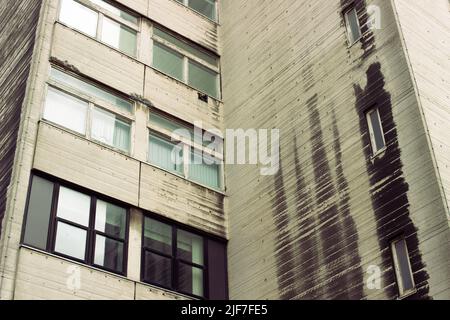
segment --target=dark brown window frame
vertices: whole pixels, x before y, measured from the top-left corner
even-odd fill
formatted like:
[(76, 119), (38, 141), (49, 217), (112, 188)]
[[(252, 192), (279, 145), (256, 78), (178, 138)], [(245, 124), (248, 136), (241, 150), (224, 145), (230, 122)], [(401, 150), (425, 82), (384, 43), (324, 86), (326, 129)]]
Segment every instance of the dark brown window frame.
[[(26, 203), (20, 244), (34, 248), (35, 246), (24, 243), (25, 232), (32, 186), (33, 177), (36, 176), (47, 180), (53, 184), (53, 189), (50, 218), (48, 232), (47, 243), (44, 251), (67, 259), (123, 276), (127, 275), (130, 214), (129, 206), (117, 200), (100, 194), (61, 179), (39, 171), (32, 171), (30, 175), (28, 191)], [(84, 194), (90, 197), (89, 223), (88, 227), (80, 225), (76, 223), (57, 216), (59, 192), (61, 186), (65, 187)], [(124, 239), (110, 235), (104, 232), (99, 231), (95, 229), (96, 208), (97, 200), (104, 201), (119, 206), (126, 210), (125, 229)], [(55, 251), (57, 224), (60, 222), (79, 229), (85, 230), (87, 233), (86, 237), (85, 258), (80, 259), (63, 254)], [(123, 247), (122, 272), (115, 270), (94, 263), (95, 247), (96, 235), (99, 235), (122, 243)], [(40, 248), (35, 249), (42, 250)]]
[[(226, 246), (227, 241), (221, 238), (182, 224), (171, 219), (149, 212), (143, 213), (141, 248), (141, 281), (148, 284), (161, 288), (176, 292), (181, 294), (199, 299), (204, 300), (209, 298), (209, 277), (208, 248), (208, 240), (214, 240), (223, 244)], [(170, 255), (166, 254), (145, 246), (145, 219), (147, 218), (166, 224), (171, 227), (172, 231), (172, 254)], [(178, 258), (176, 253), (177, 249), (177, 236), (178, 230), (185, 231), (200, 237), (203, 239), (203, 258), (204, 264), (203, 266)], [(171, 286), (169, 287), (149, 281), (145, 279), (145, 253), (147, 252), (152, 253), (171, 260)], [(180, 262), (191, 267), (200, 268), (203, 270), (203, 296), (198, 296), (178, 289), (178, 266)], [(226, 289), (228, 296), (228, 286)], [(228, 280), (228, 276), (226, 272), (226, 277)]]

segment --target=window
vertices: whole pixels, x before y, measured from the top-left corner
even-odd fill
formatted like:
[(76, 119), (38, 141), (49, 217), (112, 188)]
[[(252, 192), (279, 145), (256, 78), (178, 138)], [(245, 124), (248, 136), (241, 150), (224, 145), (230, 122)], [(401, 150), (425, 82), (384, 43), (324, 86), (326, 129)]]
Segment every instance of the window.
[(142, 275), (143, 281), (166, 288), (197, 297), (215, 299), (227, 299), (226, 281), (226, 248), (224, 243), (211, 239), (206, 238), (198, 234), (170, 224), (159, 221), (149, 217), (145, 217), (144, 222), (143, 240)]
[(358, 41), (361, 37), (362, 36), (360, 27), (358, 14), (356, 8), (353, 7), (344, 13), (348, 39), (349, 44), (352, 45)]
[(191, 8), (197, 12), (205, 16), (214, 21), (217, 21), (217, 11), (216, 0), (175, 0), (182, 4)]
[[(223, 189), (222, 177), (223, 167), (223, 139), (209, 132), (204, 131), (199, 128), (195, 128), (179, 121), (175, 121), (159, 112), (153, 110), (150, 114), (149, 129), (149, 162), (154, 165), (163, 169), (185, 177), (186, 178), (200, 184), (218, 190)], [(196, 141), (201, 138), (203, 141)]]
[(208, 53), (203, 49), (198, 46), (179, 39), (173, 35), (155, 26), (153, 34), (153, 67), (162, 72), (176, 79), (185, 83), (202, 92), (207, 94), (212, 97), (218, 99), (220, 98), (219, 87), (219, 59), (216, 55)]
[(110, 93), (70, 75), (62, 72), (52, 67), (51, 74), (43, 118), (87, 137), (87, 138), (109, 146), (126, 153), (130, 153), (131, 147), (131, 125), (133, 118), (133, 104), (125, 99)]
[(137, 34), (139, 30), (138, 21), (138, 17), (119, 9), (105, 1), (101, 0), (90, 0), (90, 8), (74, 0), (61, 0), (61, 6), (59, 20), (67, 25), (103, 42), (131, 56), (136, 57), (137, 45)]
[(366, 117), (368, 124), (369, 131), (370, 135), (372, 150), (373, 154), (375, 155), (381, 151), (386, 147), (383, 128), (380, 116), (379, 109), (375, 108), (366, 113)]
[(96, 197), (78, 191), (59, 183), (50, 181), (38, 176), (32, 176), (31, 189), (28, 202), (23, 243), (31, 246), (120, 274), (125, 274), (125, 253), (127, 242), (128, 214), (126, 209), (111, 203), (101, 200)]
[(391, 245), (391, 249), (393, 254), (393, 259), (396, 276), (399, 290), (400, 297), (407, 295), (415, 291), (415, 285), (410, 262), (407, 246), (405, 239), (395, 240)]

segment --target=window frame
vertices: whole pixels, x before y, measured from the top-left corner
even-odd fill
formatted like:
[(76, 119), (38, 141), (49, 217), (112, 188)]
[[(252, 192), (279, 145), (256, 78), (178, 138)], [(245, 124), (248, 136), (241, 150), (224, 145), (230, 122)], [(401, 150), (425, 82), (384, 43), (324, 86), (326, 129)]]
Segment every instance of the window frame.
[[(392, 257), (392, 261), (398, 290), (399, 298), (400, 299), (407, 297), (417, 292), (417, 289), (411, 264), (410, 256), (406, 240), (403, 236), (392, 241), (390, 245)], [(395, 245), (400, 242), (403, 243), (407, 254), (408, 255), (407, 260), (411, 282), (414, 288), (406, 290), (403, 287), (402, 275), (399, 266), (399, 261)]]
[[(363, 36), (357, 8), (356, 8), (354, 4), (352, 4), (345, 9), (342, 14), (343, 14), (345, 26), (347, 37), (348, 46), (351, 47), (361, 40)], [(351, 33), (353, 35), (351, 32), (351, 26), (349, 20), (349, 13), (353, 11), (355, 11), (358, 30), (359, 30), (359, 35), (352, 41), (351, 41), (350, 37)]]
[[(142, 220), (141, 254), (141, 281), (151, 285), (202, 300), (207, 300), (209, 297), (209, 273), (208, 250), (208, 239), (214, 239), (223, 243), (225, 243), (223, 239), (209, 235), (202, 231), (193, 228), (189, 226), (183, 225), (168, 218), (162, 217), (156, 214), (149, 212), (144, 212)], [(146, 218), (168, 225), (171, 229), (171, 242), (172, 250), (171, 255), (166, 254), (145, 246), (145, 220)], [(148, 252), (171, 260), (171, 286), (169, 287), (149, 281), (145, 280), (145, 253)], [(179, 230), (191, 233), (202, 238), (203, 244), (203, 266), (178, 258), (176, 253), (178, 242), (178, 230)], [(202, 269), (203, 273), (203, 296), (198, 296), (194, 294), (180, 290), (178, 290), (178, 282), (179, 276), (177, 272), (179, 269), (178, 267), (180, 262), (191, 267)]]
[(215, 3), (214, 9), (215, 15), (215, 19), (211, 18), (204, 14), (196, 10), (190, 6), (189, 5), (189, 1), (191, 0), (182, 0), (180, 1), (176, 0), (172, 0), (175, 2), (187, 8), (188, 8), (197, 14), (216, 24), (219, 24), (219, 1), (217, 0), (213, 0)]
[[(175, 124), (179, 124), (179, 128), (193, 129), (196, 127), (192, 124), (189, 124), (183, 121), (151, 107), (147, 120), (148, 142), (147, 157), (147, 161), (149, 164), (162, 170), (178, 176), (191, 182), (219, 193), (223, 193), (225, 188), (224, 165), (225, 158), (223, 153), (224, 143), (224, 137), (220, 136), (219, 137), (222, 141), (222, 153), (210, 149), (203, 145), (200, 145), (193, 141), (194, 137), (190, 140), (176, 134), (175, 136), (177, 140), (172, 141), (172, 132), (164, 128), (151, 123), (150, 117), (151, 119), (152, 114), (156, 114)], [(173, 144), (183, 144), (183, 174), (162, 168), (157, 165), (150, 162), (150, 141), (152, 133), (156, 134), (160, 139), (165, 139)], [(191, 178), (190, 174), (191, 154), (191, 149), (216, 159), (220, 160), (219, 169), (219, 184), (218, 188), (201, 183)], [(202, 134), (204, 134), (206, 130), (202, 129)]]
[[(381, 120), (381, 116), (380, 112), (379, 107), (375, 106), (366, 111), (365, 116), (368, 128), (368, 131), (371, 143), (372, 157), (375, 157), (385, 151), (387, 147), (386, 141), (385, 134), (382, 121)], [(376, 112), (379, 126), (381, 130), (381, 136), (383, 140), (383, 147), (379, 149), (378, 150), (376, 140), (375, 136), (375, 133), (372, 122), (371, 118), (371, 114), (373, 113)]]
[[(50, 123), (62, 129), (84, 138), (94, 143), (96, 143), (125, 155), (130, 156), (134, 153), (134, 142), (132, 138), (134, 136), (136, 128), (136, 118), (135, 114), (136, 108), (136, 103), (130, 99), (121, 94), (118, 94), (109, 89), (107, 89), (75, 73), (66, 70), (58, 66), (51, 65), (50, 71), (53, 68), (69, 76), (94, 86), (101, 90), (109, 93), (130, 102), (132, 109), (130, 113), (123, 110), (119, 107), (99, 98), (93, 96), (86, 92), (52, 78), (50, 74), (46, 83), (45, 99), (44, 100), (40, 119), (45, 122)], [(85, 122), (85, 133), (83, 134), (70, 129), (62, 125), (47, 119), (44, 116), (47, 100), (49, 87), (83, 101), (88, 104)], [(93, 113), (96, 108), (115, 116), (119, 120), (126, 123), (130, 126), (130, 137), (129, 141), (130, 149), (127, 151), (97, 140), (92, 137), (92, 127)]]
[[(115, 3), (114, 4), (109, 1), (105, 0), (105, 2), (118, 9), (132, 16), (136, 17), (137, 21), (136, 25), (129, 21), (110, 12), (106, 9), (94, 3), (89, 0), (72, 0), (97, 13), (97, 22), (96, 33), (95, 37), (92, 36), (67, 24), (60, 19), (62, 4), (62, 0), (60, 0), (58, 4), (58, 8), (57, 21), (67, 27), (83, 34), (117, 51), (134, 59), (138, 59), (140, 52), (140, 39), (142, 27), (142, 20), (140, 16), (121, 6)], [(135, 32), (136, 34), (136, 40), (135, 55), (131, 55), (103, 41), (102, 42), (102, 38), (103, 22), (105, 17)]]
[[(152, 68), (173, 79), (184, 84), (190, 88), (206, 95), (212, 99), (219, 101), (222, 99), (221, 80), (221, 72), (220, 57), (195, 43), (173, 32), (162, 26), (152, 22), (151, 33), (151, 49), (153, 54), (155, 42), (183, 57), (182, 80), (176, 78), (160, 70), (154, 66), (154, 57), (152, 57), (151, 66)], [(189, 82), (189, 62), (191, 61), (217, 74), (215, 84), (217, 92), (217, 97), (211, 95), (203, 91), (192, 86)], [(167, 40), (155, 34), (154, 29), (157, 29), (173, 37), (191, 47), (202, 52), (203, 53), (216, 59), (217, 61), (217, 65), (212, 64), (179, 47)]]
[[(40, 171), (34, 170), (30, 174), (28, 190), (26, 201), (24, 219), (21, 235), (20, 244), (29, 247), (42, 251), (89, 266), (119, 275), (127, 277), (130, 218), (130, 208), (125, 204), (115, 199), (100, 194)], [(39, 177), (53, 183), (53, 191), (51, 201), (51, 208), (48, 229), (47, 241), (45, 250), (36, 247), (24, 242), (31, 194), (33, 177)], [(62, 186), (73, 191), (78, 192), (90, 197), (89, 222), (87, 227), (66, 219), (57, 216), (57, 212), (59, 200), (59, 193)], [(125, 231), (123, 240), (100, 231), (96, 230), (95, 221), (97, 213), (96, 205), (99, 200), (115, 205), (124, 209), (126, 217), (125, 222)], [(86, 231), (86, 238), (85, 253), (84, 260), (55, 251), (57, 230), (58, 222)], [(95, 256), (96, 240), (97, 235), (103, 236), (110, 239), (123, 243), (123, 251), (122, 272), (94, 263)]]

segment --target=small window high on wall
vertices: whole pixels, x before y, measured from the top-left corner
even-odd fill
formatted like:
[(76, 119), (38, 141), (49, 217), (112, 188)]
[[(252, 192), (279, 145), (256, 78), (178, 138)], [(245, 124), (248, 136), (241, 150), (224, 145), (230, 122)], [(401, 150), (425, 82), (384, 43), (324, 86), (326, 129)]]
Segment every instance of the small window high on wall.
[(373, 108), (366, 113), (366, 117), (370, 136), (372, 151), (372, 155), (376, 155), (381, 152), (386, 148), (386, 144), (383, 127), (380, 115), (379, 108)]
[(61, 0), (59, 17), (59, 21), (81, 32), (133, 57), (137, 56), (137, 38), (139, 31), (139, 21), (138, 17), (124, 10), (120, 9), (106, 1), (102, 0), (90, 0), (82, 3), (74, 0)]
[(409, 295), (415, 292), (415, 284), (410, 261), (406, 240), (404, 239), (400, 239), (391, 243), (391, 247), (394, 265), (398, 288), (400, 297), (405, 297), (403, 296)]
[(126, 259), (128, 228), (128, 210), (122, 206), (100, 198), (95, 195), (37, 175), (32, 175), (31, 187), (28, 199), (25, 227), (23, 238), (23, 243), (27, 245), (77, 261), (104, 269), (119, 274), (126, 274)]
[(362, 35), (359, 20), (358, 13), (355, 7), (351, 6), (347, 11), (345, 11), (344, 15), (346, 26), (347, 34), (349, 45), (353, 45), (355, 43), (360, 39)]

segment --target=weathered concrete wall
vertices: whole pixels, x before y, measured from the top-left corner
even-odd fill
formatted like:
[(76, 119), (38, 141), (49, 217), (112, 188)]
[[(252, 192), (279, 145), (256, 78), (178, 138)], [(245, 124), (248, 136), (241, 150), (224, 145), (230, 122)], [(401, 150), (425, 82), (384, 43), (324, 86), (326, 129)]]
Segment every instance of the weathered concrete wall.
[(5, 233), (7, 223), (2, 223), (4, 216), (10, 218), (7, 212), (13, 196), (11, 189), (13, 180), (12, 176), (18, 169), (13, 166), (17, 164), (16, 157), (17, 142), (23, 116), (22, 112), (27, 90), (27, 85), (31, 67), (37, 26), (40, 15), (41, 1), (10, 1), (2, 0), (0, 4), (0, 128), (0, 287), (5, 276), (3, 271), (4, 257), (7, 253), (2, 245), (7, 237)]
[[(259, 176), (259, 168), (250, 166), (228, 166), (226, 171), (229, 196), (230, 241), (229, 246), (229, 280), (231, 298), (336, 299), (392, 299), (398, 296), (389, 243), (394, 237), (405, 236), (410, 254), (417, 291), (411, 298), (432, 298), (438, 285), (448, 288), (448, 280), (443, 281), (442, 269), (448, 267), (448, 226), (442, 227), (445, 212), (432, 157), (407, 62), (405, 58), (393, 9), (388, 1), (355, 1), (364, 37), (356, 44), (348, 48), (342, 12), (351, 1), (249, 1), (224, 2), (222, 8), (223, 38), (223, 56), (222, 60), (225, 109), (225, 127), (230, 128), (281, 128), (281, 170), (273, 177)], [(372, 160), (365, 112), (374, 105), (379, 106), (387, 144), (386, 152)], [(382, 28), (374, 31), (367, 28), (367, 8), (370, 4), (380, 7)], [(370, 289), (366, 284), (368, 266), (380, 267), (382, 279), (380, 289)]]
[[(431, 142), (431, 151), (435, 156), (437, 172), (444, 193), (443, 197), (447, 204), (446, 212), (442, 212), (440, 219), (430, 223), (427, 231), (422, 231), (424, 238), (429, 239), (427, 243), (441, 243), (444, 247), (448, 248), (450, 241), (448, 234), (448, 229), (450, 198), (450, 65), (450, 3), (446, 0), (416, 0), (410, 1), (396, 0), (393, 1), (404, 42), (406, 53), (410, 63), (410, 67)], [(449, 282), (450, 276), (450, 268), (446, 267), (450, 265), (450, 254), (444, 254), (438, 251), (430, 255), (430, 263), (429, 267), (436, 276), (436, 285), (430, 287), (430, 292), (437, 298), (448, 298), (450, 294)]]
[[(37, 39), (29, 92), (24, 107), (24, 129), (19, 141), (20, 159), (16, 166), (17, 174), (14, 179), (14, 200), (7, 211), (8, 221), (4, 227), (6, 241), (2, 242), (0, 299), (43, 299), (74, 298), (79, 299), (104, 298), (145, 299), (178, 298), (171, 293), (140, 283), (140, 269), (142, 226), (142, 215), (145, 210), (150, 210), (179, 222), (222, 237), (227, 237), (227, 221), (225, 215), (225, 195), (208, 189), (147, 164), (148, 150), (148, 125), (149, 110), (143, 103), (137, 102), (132, 133), (132, 153), (127, 156), (42, 120), (51, 61), (67, 67), (116, 91), (142, 101), (145, 96), (155, 107), (171, 113), (185, 121), (203, 120), (206, 127), (221, 128), (223, 120), (223, 104), (210, 98), (208, 104), (198, 100), (197, 91), (154, 70), (151, 66), (151, 32), (152, 22), (149, 17), (215, 52), (219, 52), (218, 37), (218, 25), (201, 17), (192, 11), (172, 1), (134, 1), (122, 0), (118, 2), (143, 15), (138, 39), (138, 56), (135, 60), (58, 22), (58, 0), (45, 0), (39, 26), (35, 20), (33, 26), (38, 28)], [(107, 273), (87, 267), (81, 266), (82, 276), (97, 285), (88, 285), (76, 292), (68, 291), (66, 281), (71, 274), (66, 274), (67, 268), (78, 264), (41, 252), (21, 247), (20, 240), (30, 176), (33, 169), (42, 171), (54, 176), (124, 202), (132, 208), (129, 250), (128, 270), (127, 279), (107, 274), (107, 281), (102, 278)], [(174, 14), (178, 20), (176, 25), (170, 24)], [(189, 24), (190, 28), (183, 28), (181, 22)], [(117, 285), (123, 290), (109, 290)], [(35, 269), (31, 267), (38, 264), (43, 266)], [(7, 55), (10, 60), (18, 55)], [(19, 21), (32, 21), (24, 18)]]

